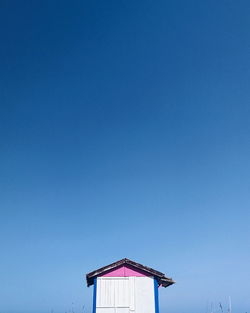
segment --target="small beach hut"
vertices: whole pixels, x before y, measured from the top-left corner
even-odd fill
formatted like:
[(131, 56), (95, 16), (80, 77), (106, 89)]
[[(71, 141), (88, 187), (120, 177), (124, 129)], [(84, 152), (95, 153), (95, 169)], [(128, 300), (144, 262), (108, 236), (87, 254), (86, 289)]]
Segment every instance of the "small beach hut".
[(86, 275), (87, 283), (88, 286), (94, 285), (93, 300), (93, 313), (159, 313), (158, 293), (158, 289), (160, 286), (167, 287), (175, 283), (171, 278), (166, 277), (163, 273), (125, 258), (111, 264), (98, 269)]

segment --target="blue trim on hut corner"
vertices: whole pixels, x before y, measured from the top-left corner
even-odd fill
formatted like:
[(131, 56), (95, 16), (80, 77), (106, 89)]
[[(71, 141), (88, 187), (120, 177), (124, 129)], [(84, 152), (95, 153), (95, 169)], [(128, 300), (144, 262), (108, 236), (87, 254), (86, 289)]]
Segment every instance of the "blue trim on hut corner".
[(155, 307), (155, 313), (159, 313), (159, 302), (158, 287), (158, 283), (157, 279), (154, 279), (154, 291)]
[(97, 278), (95, 278), (94, 281), (93, 296), (93, 306), (92, 313), (96, 313), (96, 298), (97, 284)]

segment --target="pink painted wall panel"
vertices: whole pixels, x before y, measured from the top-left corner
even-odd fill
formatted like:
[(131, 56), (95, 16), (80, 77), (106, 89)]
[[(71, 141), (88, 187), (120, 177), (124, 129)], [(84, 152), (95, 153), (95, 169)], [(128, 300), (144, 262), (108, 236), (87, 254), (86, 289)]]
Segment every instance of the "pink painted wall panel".
[(138, 277), (150, 276), (149, 274), (140, 270), (134, 269), (132, 267), (126, 266), (123, 266), (119, 267), (106, 273), (106, 274), (100, 276), (107, 277), (129, 277), (133, 276)]

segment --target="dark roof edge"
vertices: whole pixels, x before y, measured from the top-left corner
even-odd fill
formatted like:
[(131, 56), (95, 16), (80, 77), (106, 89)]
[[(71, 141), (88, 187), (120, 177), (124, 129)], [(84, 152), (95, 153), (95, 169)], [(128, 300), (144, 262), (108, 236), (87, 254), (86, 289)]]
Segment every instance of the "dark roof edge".
[(133, 261), (126, 258), (125, 258), (103, 267), (91, 272), (86, 275), (87, 285), (88, 287), (92, 285), (94, 282), (94, 278), (111, 270), (115, 268), (123, 265), (126, 264), (150, 274), (156, 278), (158, 282), (158, 284), (164, 286), (162, 287), (167, 287), (175, 283), (172, 279), (165, 276), (165, 274), (151, 268), (143, 265), (139, 263)]

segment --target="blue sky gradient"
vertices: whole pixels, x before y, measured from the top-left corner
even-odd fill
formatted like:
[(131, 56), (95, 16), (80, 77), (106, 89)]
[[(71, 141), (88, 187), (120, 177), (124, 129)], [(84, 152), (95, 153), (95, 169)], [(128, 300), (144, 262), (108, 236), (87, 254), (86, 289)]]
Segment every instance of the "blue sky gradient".
[(212, 304), (214, 312), (219, 312), (219, 301), (227, 311), (228, 295), (232, 298), (233, 313), (249, 313), (250, 265), (250, 104), (249, 80), (250, 76), (250, 1), (236, 0), (104, 1), (11, 1), (3, 0), (0, 4), (0, 218), (0, 313), (69, 313), (73, 309), (75, 313), (90, 313), (92, 303), (92, 290), (86, 287), (84, 274), (125, 256), (164, 272), (178, 282), (175, 286), (160, 290), (160, 308), (162, 313), (210, 313)]

